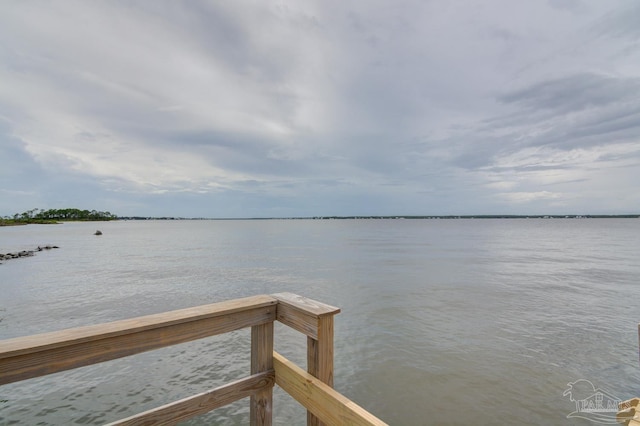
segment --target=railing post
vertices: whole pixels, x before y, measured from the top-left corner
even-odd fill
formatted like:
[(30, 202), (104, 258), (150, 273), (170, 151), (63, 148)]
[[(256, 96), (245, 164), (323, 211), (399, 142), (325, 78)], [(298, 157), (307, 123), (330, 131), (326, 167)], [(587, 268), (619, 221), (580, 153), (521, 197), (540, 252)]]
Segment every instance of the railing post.
[[(307, 337), (307, 371), (312, 375), (331, 387), (333, 387), (333, 370), (334, 348), (334, 335), (333, 314), (327, 316), (318, 318), (317, 339), (311, 337)], [(318, 418), (311, 413), (307, 411), (307, 425), (312, 426), (319, 426), (324, 424)]]
[[(251, 374), (255, 374), (273, 369), (273, 341), (274, 329), (273, 322), (251, 327)], [(269, 387), (255, 393), (250, 399), (250, 424), (253, 426), (270, 426), (272, 423), (272, 410), (273, 412), (272, 400), (273, 388)]]
[[(334, 332), (334, 315), (340, 312), (339, 308), (290, 293), (280, 293), (272, 295), (278, 300), (277, 320), (307, 335), (307, 372), (329, 386), (333, 387)], [(322, 424), (317, 417), (307, 411), (307, 424), (316, 426)]]

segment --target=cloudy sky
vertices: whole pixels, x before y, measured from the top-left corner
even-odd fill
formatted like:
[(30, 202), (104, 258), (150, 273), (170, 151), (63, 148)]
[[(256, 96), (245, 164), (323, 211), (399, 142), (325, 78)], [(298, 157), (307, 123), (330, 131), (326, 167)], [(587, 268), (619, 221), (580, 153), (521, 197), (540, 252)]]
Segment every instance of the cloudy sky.
[(469, 214), (612, 214), (640, 213), (640, 2), (634, 0), (348, 1), (50, 1), (9, 0), (0, 2), (0, 217), (35, 208), (77, 207), (128, 215), (203, 217), (277, 217), (322, 215)]

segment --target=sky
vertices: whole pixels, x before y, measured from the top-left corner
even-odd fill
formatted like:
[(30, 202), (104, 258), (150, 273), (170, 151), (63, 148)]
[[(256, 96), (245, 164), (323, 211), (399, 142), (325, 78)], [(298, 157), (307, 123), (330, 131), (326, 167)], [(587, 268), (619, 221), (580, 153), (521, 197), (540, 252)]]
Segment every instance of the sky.
[(586, 214), (640, 214), (640, 2), (634, 0), (348, 1), (55, 1), (9, 0), (0, 2), (0, 217), (37, 208), (75, 208), (104, 211), (119, 215), (227, 218), (371, 215)]

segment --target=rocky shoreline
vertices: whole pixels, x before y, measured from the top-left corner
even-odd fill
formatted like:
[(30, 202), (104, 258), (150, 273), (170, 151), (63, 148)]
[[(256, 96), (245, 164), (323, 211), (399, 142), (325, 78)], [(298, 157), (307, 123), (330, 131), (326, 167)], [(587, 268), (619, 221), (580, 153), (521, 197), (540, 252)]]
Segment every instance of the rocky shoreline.
[(12, 252), (4, 254), (0, 253), (0, 264), (2, 264), (2, 261), (19, 258), (25, 257), (29, 257), (34, 256), (35, 252), (47, 250), (56, 249), (60, 247), (53, 245), (47, 245), (45, 246), (39, 246), (33, 250), (24, 250), (16, 252)]

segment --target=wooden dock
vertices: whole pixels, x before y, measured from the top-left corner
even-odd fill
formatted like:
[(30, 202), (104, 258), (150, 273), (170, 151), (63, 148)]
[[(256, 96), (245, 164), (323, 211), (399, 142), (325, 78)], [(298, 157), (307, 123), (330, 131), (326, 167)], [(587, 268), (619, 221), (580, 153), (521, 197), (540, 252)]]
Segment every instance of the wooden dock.
[[(341, 309), (290, 293), (281, 293), (272, 295), (261, 295), (102, 324), (82, 327), (0, 341), (0, 385), (6, 384), (89, 365), (249, 327), (251, 328), (251, 365), (249, 375), (226, 385), (161, 406), (112, 423), (112, 425), (170, 425), (210, 411), (246, 397), (250, 397), (250, 425), (272, 425), (272, 391), (275, 383), (306, 408), (308, 425), (384, 425), (385, 423), (333, 389), (333, 351), (334, 317)], [(273, 350), (274, 332), (274, 321), (279, 321), (307, 336), (307, 372)]]

